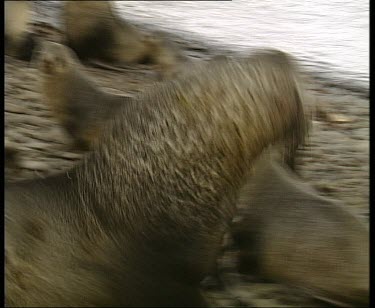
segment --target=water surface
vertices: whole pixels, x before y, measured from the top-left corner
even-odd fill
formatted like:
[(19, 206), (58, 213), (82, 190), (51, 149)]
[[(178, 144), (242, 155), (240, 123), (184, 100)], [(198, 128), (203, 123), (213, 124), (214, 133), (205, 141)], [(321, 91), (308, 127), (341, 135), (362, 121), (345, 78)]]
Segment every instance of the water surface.
[(192, 33), (198, 36), (206, 42), (219, 46), (224, 46), (240, 52), (256, 47), (270, 47), (279, 48), (295, 55), (307, 66), (312, 70), (326, 74), (337, 80), (341, 80), (368, 88), (369, 74), (369, 2), (364, 0), (350, 1), (346, 0), (285, 0), (281, 1), (271, 0), (254, 1), (248, 0), (228, 1), (114, 1), (120, 13), (124, 18), (144, 23), (156, 25), (160, 28), (188, 36)]

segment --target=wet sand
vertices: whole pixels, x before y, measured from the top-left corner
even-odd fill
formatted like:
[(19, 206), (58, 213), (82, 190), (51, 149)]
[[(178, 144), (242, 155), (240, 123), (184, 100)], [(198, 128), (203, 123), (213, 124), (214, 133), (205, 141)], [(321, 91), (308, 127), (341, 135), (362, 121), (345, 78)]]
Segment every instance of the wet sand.
[[(346, 206), (362, 217), (367, 222), (369, 209), (369, 100), (367, 95), (340, 88), (331, 83), (326, 83), (316, 78), (314, 83), (309, 86), (310, 91), (316, 98), (323, 111), (317, 114), (313, 120), (313, 126), (306, 147), (300, 151), (297, 162), (299, 172), (303, 178), (314, 186), (325, 196), (345, 202)], [(69, 150), (71, 140), (63, 130), (41, 98), (39, 91), (38, 74), (37, 70), (28, 64), (5, 56), (5, 137), (16, 146), (22, 159), (22, 165), (17, 174), (7, 174), (7, 180), (27, 179), (41, 177), (66, 170), (79, 161), (84, 153), (73, 152)], [(265, 282), (252, 277), (246, 277), (227, 271), (223, 278), (227, 286), (222, 288), (210, 283), (206, 284), (208, 294), (218, 305), (225, 306), (242, 305), (248, 307), (326, 307), (327, 304), (313, 300), (292, 288), (278, 284)], [(152, 67), (137, 65), (118, 72), (86, 65), (84, 69), (99, 86), (108, 91), (131, 95), (143, 91), (158, 81), (158, 77)], [(196, 61), (205, 61), (215, 55), (228, 52), (222, 50), (213, 49), (198, 42), (188, 41), (173, 35), (169, 35), (188, 56)], [(45, 24), (34, 24), (34, 31), (41, 36), (57, 41), (61, 40), (61, 32)], [(232, 253), (228, 251), (227, 258), (233, 263)]]

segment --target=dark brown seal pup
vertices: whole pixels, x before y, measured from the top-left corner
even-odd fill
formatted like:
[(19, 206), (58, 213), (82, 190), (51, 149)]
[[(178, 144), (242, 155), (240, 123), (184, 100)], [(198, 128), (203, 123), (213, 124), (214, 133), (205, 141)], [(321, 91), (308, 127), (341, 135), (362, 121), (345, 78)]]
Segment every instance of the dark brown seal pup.
[(36, 57), (37, 66), (41, 74), (41, 89), (45, 102), (49, 105), (55, 116), (60, 122), (64, 128), (74, 140), (74, 146), (79, 149), (86, 150), (90, 148), (96, 142), (106, 123), (114, 114), (122, 103), (126, 103), (126, 97), (107, 93), (99, 88), (84, 72), (78, 59), (71, 49), (63, 45), (57, 43), (44, 41), (41, 45), (39, 53)]
[(32, 6), (31, 1), (4, 1), (5, 17), (4, 42), (5, 54), (16, 57), (21, 60), (29, 61), (36, 43), (34, 36), (29, 31), (29, 23), (31, 19), (31, 15), (32, 11), (31, 6)]
[(81, 60), (96, 59), (112, 62), (119, 64), (130, 64), (134, 63), (147, 64), (157, 64), (162, 72), (166, 74), (172, 74), (176, 67), (177, 63), (181, 57), (178, 53), (176, 48), (169, 43), (164, 39), (155, 35), (146, 35), (115, 14), (110, 1), (66, 1), (63, 15), (65, 23), (66, 44), (73, 49)]
[(235, 223), (233, 229), (235, 241), (240, 249), (240, 272), (257, 274), (262, 277), (304, 288), (312, 295), (328, 301), (345, 303), (351, 305), (369, 305), (369, 234), (367, 228), (352, 214), (346, 211), (343, 205), (320, 196), (314, 189), (276, 161), (266, 156), (254, 164), (254, 171), (249, 181), (241, 191), (238, 203), (240, 210), (239, 214), (243, 219)]
[(205, 301), (200, 292), (199, 282), (214, 269), (222, 237), (234, 214), (238, 191), (247, 178), (252, 161), (271, 143), (290, 136), (297, 140), (303, 140), (306, 125), (299, 80), (289, 57), (279, 51), (262, 51), (246, 59), (225, 61), (195, 68), (180, 79), (160, 84), (120, 107), (114, 118), (107, 127), (94, 151), (85, 157), (82, 163), (66, 173), (46, 179), (5, 185), (6, 261), (6, 305), (13, 306), (206, 306)]

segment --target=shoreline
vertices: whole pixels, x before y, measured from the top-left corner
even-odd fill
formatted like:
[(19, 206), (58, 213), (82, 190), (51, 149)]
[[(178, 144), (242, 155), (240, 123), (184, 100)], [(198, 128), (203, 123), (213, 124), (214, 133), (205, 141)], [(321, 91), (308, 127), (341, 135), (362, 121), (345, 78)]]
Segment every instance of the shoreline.
[[(369, 98), (369, 77), (362, 80), (344, 77), (345, 74), (352, 75), (353, 73), (345, 71), (339, 68), (336, 72), (329, 69), (330, 63), (323, 61), (319, 61), (309, 62), (305, 61), (300, 57), (296, 57), (299, 63), (309, 76), (313, 78), (315, 82), (319, 83), (325, 87), (335, 87), (339, 89), (348, 90), (361, 96)], [(240, 50), (232, 49), (221, 43), (206, 43), (204, 37), (196, 33), (186, 33), (183, 31), (170, 31), (151, 23), (144, 23), (132, 20), (127, 21), (144, 31), (151, 32), (157, 32), (162, 33), (165, 37), (184, 49), (196, 50), (202, 52), (206, 51), (210, 55), (245, 55), (247, 50), (251, 51), (251, 48)], [(61, 4), (59, 1), (52, 1), (48, 3), (44, 1), (32, 1), (35, 3), (36, 11), (33, 18), (36, 23), (52, 27), (60, 31), (62, 26), (58, 17)], [(324, 70), (318, 67), (326, 67)]]
[[(319, 83), (324, 87), (334, 87), (340, 89), (347, 90), (367, 98), (369, 98), (369, 82), (350, 79), (341, 77), (345, 72), (335, 75), (329, 72), (319, 71), (317, 61), (315, 65), (308, 64), (299, 58), (296, 58), (299, 64), (306, 74), (313, 78), (315, 82)], [(156, 28), (150, 24), (145, 24), (131, 21), (131, 23), (142, 29), (149, 31), (149, 32), (158, 31), (164, 34), (169, 39), (180, 44), (186, 48), (195, 48), (201, 51), (207, 51), (211, 55), (219, 55), (240, 56), (246, 54), (246, 50), (252, 51), (252, 49), (240, 50), (231, 49), (222, 44), (213, 44), (205, 43), (203, 38), (196, 34), (189, 33), (189, 38), (183, 38), (182, 34), (175, 32), (171, 32), (160, 28)], [(327, 62), (319, 62), (320, 66), (329, 65)], [(313, 69), (309, 69), (309, 67), (313, 67)]]

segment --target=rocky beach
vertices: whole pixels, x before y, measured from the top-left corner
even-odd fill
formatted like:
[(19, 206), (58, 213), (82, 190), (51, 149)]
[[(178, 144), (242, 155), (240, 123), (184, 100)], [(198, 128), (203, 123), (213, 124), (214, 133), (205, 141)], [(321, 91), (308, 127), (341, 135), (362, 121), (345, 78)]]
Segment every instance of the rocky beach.
[[(299, 173), (304, 180), (312, 185), (324, 196), (344, 202), (348, 209), (352, 211), (368, 223), (369, 203), (369, 102), (368, 91), (354, 91), (324, 79), (306, 73), (310, 78), (309, 91), (315, 99), (318, 107), (313, 119), (313, 125), (305, 147), (299, 151), (297, 163)], [(22, 165), (14, 172), (5, 175), (8, 181), (41, 177), (67, 170), (80, 160), (85, 153), (70, 151), (70, 139), (54, 117), (48, 107), (42, 99), (39, 87), (38, 72), (32, 63), (28, 63), (5, 56), (5, 138), (18, 149)], [(316, 300), (291, 287), (269, 282), (261, 281), (254, 277), (245, 277), (227, 270), (222, 280), (229, 282), (223, 287), (213, 282), (205, 284), (208, 294), (218, 305), (225, 306), (239, 305), (249, 307), (327, 307), (326, 303)], [(160, 81), (152, 66), (136, 65), (116, 70), (85, 64), (84, 70), (101, 88), (114, 93), (132, 95), (144, 91), (150, 86)], [(234, 52), (210, 47), (201, 42), (180, 37), (171, 33), (165, 33), (192, 61), (206, 61), (214, 56), (222, 54), (230, 55)], [(39, 20), (33, 24), (33, 31), (41, 37), (60, 42), (62, 38), (61, 30), (48, 23)], [(233, 252), (228, 252), (227, 257), (230, 259)]]

